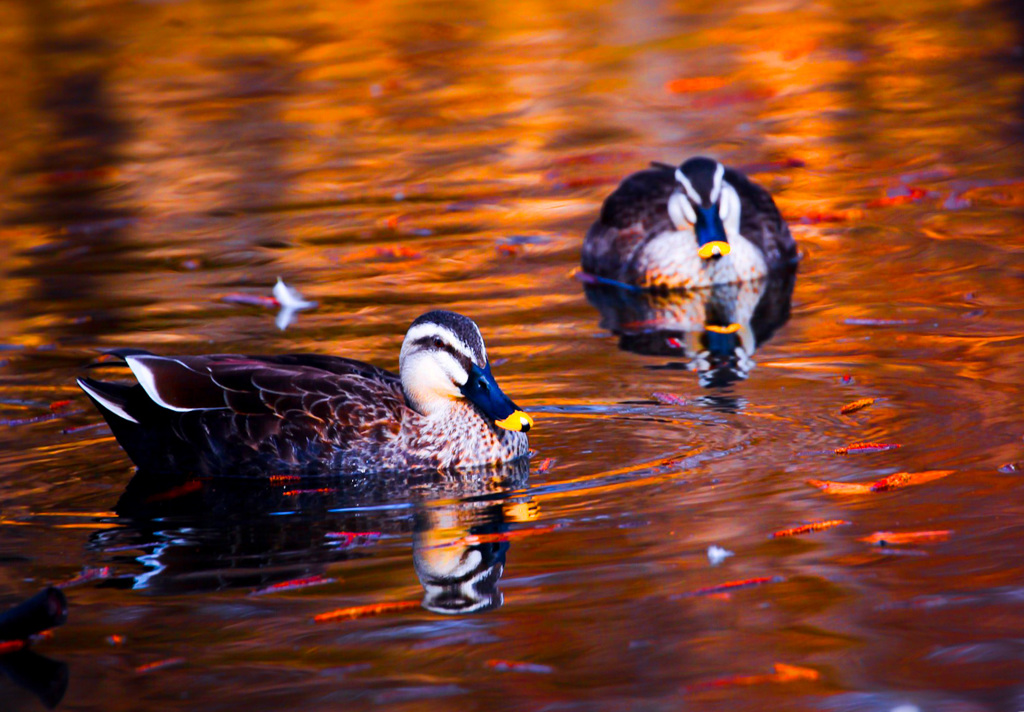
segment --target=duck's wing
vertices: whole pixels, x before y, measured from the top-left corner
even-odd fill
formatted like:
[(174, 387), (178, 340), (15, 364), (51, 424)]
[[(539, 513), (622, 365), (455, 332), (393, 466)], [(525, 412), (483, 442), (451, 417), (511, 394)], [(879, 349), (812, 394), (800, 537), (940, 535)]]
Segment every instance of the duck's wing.
[(796, 244), (770, 193), (735, 169), (727, 168), (723, 178), (735, 188), (740, 198), (741, 206), (741, 216), (740, 233), (763, 251), (769, 269), (795, 263), (797, 255)]
[(667, 210), (668, 199), (676, 189), (674, 167), (656, 163), (652, 168), (635, 173), (626, 178), (604, 202), (599, 219), (592, 225), (585, 238), (582, 254), (582, 267), (593, 274), (615, 277), (621, 265), (628, 263), (630, 255), (647, 240), (663, 232), (675, 229)]
[(116, 385), (82, 379), (83, 386), (102, 409), (120, 417), (107, 419), (113, 428), (116, 423), (127, 437), (117, 437), (128, 451), (127, 441), (151, 435), (146, 431), (169, 430), (179, 440), (198, 449), (266, 452), (281, 462), (300, 461), (326, 449), (345, 450), (369, 439), (381, 444), (398, 436), (402, 419), (410, 413), (397, 374), (351, 359), (312, 355), (257, 357), (222, 355), (167, 357), (138, 352), (123, 356), (142, 388), (114, 391)]
[(237, 415), (274, 415), (287, 420), (296, 418), (330, 422), (343, 422), (392, 416), (406, 404), (398, 376), (369, 364), (349, 359), (316, 355), (291, 355), (264, 357), (221, 355), (170, 357), (136, 354), (127, 356), (125, 360), (152, 401), (163, 408), (180, 412), (200, 410), (227, 410)]

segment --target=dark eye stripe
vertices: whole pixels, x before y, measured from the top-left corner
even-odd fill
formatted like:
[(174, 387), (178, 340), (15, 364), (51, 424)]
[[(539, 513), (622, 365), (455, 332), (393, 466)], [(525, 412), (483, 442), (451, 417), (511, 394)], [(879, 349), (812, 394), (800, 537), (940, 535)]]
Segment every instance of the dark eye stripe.
[(434, 344), (435, 336), (424, 336), (415, 340), (413, 343), (416, 347), (433, 351), (444, 351), (450, 354), (468, 373), (472, 366), (472, 361), (462, 353), (458, 351), (448, 343), (444, 341), (439, 345)]

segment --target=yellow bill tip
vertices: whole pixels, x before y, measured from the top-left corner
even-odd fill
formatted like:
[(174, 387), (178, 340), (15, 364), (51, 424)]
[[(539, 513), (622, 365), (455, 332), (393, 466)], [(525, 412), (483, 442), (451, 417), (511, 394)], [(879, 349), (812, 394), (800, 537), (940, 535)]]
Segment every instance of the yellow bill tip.
[(527, 432), (531, 429), (535, 421), (527, 414), (520, 410), (516, 410), (510, 415), (506, 419), (494, 421), (496, 425), (507, 430)]
[(704, 259), (709, 259), (713, 257), (725, 256), (729, 254), (731, 250), (730, 246), (727, 242), (719, 241), (713, 241), (701, 246), (698, 251), (698, 255)]
[(739, 323), (732, 323), (727, 326), (709, 325), (705, 325), (705, 330), (711, 332), (721, 334), (732, 334), (738, 332), (741, 327)]

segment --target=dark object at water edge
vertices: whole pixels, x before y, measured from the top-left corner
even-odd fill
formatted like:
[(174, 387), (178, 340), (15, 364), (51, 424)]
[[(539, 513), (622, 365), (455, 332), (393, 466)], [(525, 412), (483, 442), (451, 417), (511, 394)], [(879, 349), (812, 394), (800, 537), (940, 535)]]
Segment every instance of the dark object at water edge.
[(61, 625), (67, 620), (67, 600), (62, 591), (52, 586), (46, 588), (27, 600), (0, 615), (0, 640), (22, 640), (48, 629)]

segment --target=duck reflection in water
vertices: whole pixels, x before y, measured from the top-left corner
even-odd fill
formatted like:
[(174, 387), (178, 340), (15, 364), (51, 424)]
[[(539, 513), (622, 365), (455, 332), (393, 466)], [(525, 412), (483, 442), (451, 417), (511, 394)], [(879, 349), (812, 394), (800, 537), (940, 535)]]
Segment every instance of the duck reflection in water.
[[(528, 460), (460, 473), (457, 477), (437, 472), (382, 476), (354, 476), (255, 483), (251, 478), (167, 479), (140, 470), (129, 484), (115, 508), (124, 527), (96, 532), (91, 544), (121, 570), (141, 565), (139, 573), (110, 581), (106, 584), (172, 595), (235, 588), (261, 589), (294, 580), (326, 575), (332, 563), (372, 556), (390, 540), (412, 536), (413, 566), (425, 591), (422, 607), (443, 614), (483, 612), (497, 608), (503, 603), (499, 585), (509, 547), (503, 536), (510, 523), (536, 515), (523, 494), (529, 470)], [(126, 560), (133, 549), (143, 554)]]
[(762, 279), (691, 290), (648, 290), (581, 275), (587, 298), (601, 313), (600, 326), (618, 337), (620, 349), (646, 355), (682, 358), (655, 368), (690, 370), (697, 373), (702, 387), (722, 387), (747, 378), (755, 364), (752, 354), (789, 320), (791, 299), (795, 278), (795, 270), (786, 270)]

